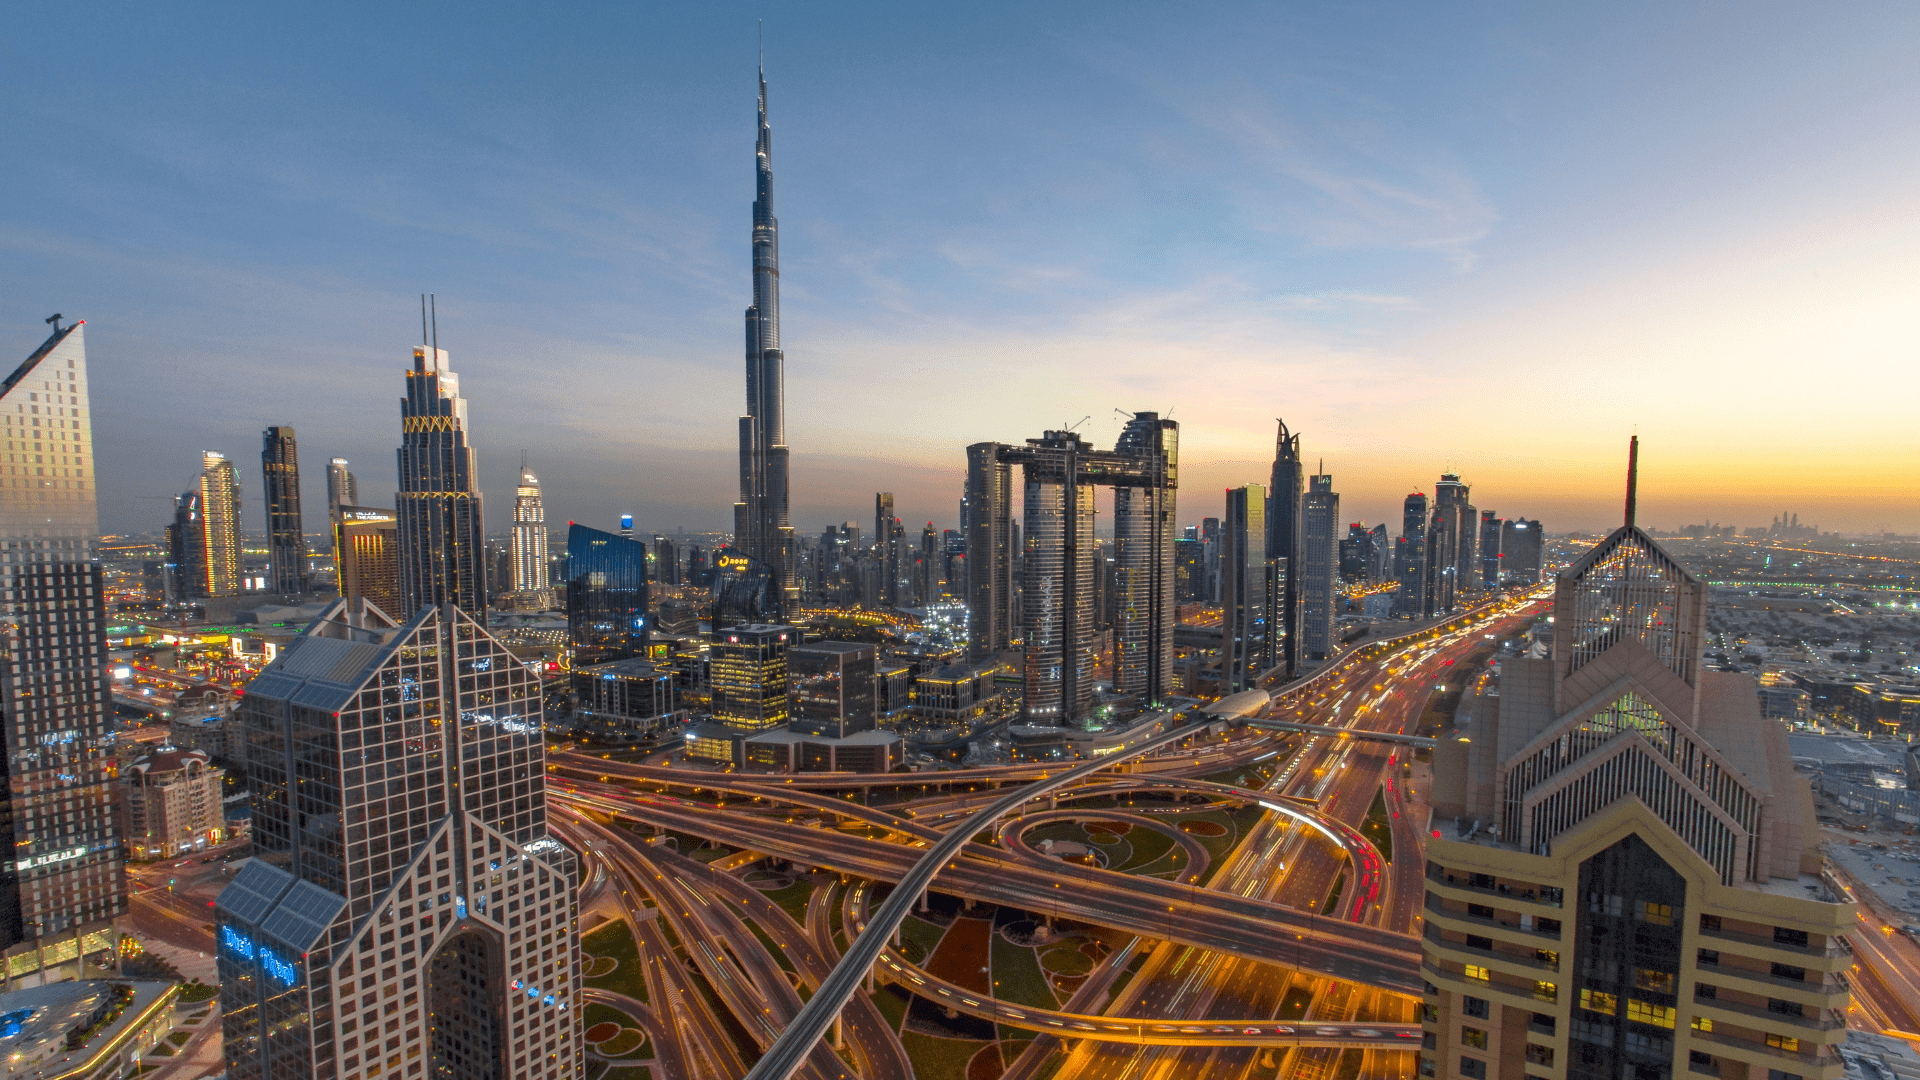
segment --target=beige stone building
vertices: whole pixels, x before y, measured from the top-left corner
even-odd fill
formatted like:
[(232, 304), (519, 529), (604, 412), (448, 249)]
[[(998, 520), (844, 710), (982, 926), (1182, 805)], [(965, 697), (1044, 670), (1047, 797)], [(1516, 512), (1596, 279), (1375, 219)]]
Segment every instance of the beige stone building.
[(1434, 824), (1426, 871), (1422, 1077), (1659, 1080), (1701, 1075), (1733, 1080), (1807, 1080), (1842, 1077), (1850, 954), (1842, 935), (1853, 921), (1853, 905), (1822, 871), (1809, 786), (1793, 769), (1782, 724), (1762, 717), (1752, 676), (1704, 670), (1702, 659), (1707, 590), (1642, 530), (1627, 524), (1560, 576), (1556, 587), (1551, 655), (1504, 660), (1496, 694), (1477, 704), (1473, 725), (1435, 749)]
[(137, 859), (168, 858), (218, 843), (224, 836), (222, 797), (224, 770), (211, 765), (208, 753), (201, 750), (164, 750), (141, 758), (124, 771), (120, 805), (122, 834), (126, 839), (130, 857)]

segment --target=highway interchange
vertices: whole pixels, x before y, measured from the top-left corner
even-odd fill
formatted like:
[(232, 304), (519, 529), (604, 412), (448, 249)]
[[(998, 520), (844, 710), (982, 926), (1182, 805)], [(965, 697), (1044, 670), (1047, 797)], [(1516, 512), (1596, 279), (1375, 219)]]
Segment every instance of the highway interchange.
[[(1330, 1076), (1344, 1051), (1362, 1055), (1362, 1075), (1412, 1075), (1417, 1000), (1425, 772), (1413, 770), (1408, 747), (1355, 738), (1209, 730), (1201, 724), (1175, 745), (1127, 769), (1098, 772), (1023, 808), (1026, 815), (985, 831), (969, 815), (992, 800), (1065, 768), (1058, 763), (879, 777), (716, 774), (629, 764), (562, 750), (549, 754), (550, 800), (565, 837), (594, 851), (634, 923), (669, 926), (714, 994), (678, 993), (673, 999), (688, 1016), (651, 1017), (661, 1074), (743, 1076), (839, 961), (831, 910), (855, 941), (877, 903), (951, 827), (974, 834), (931, 882), (931, 891), (1116, 933), (1121, 943), (1056, 1010), (1005, 1000), (933, 975), (892, 941), (857, 978), (895, 984), (945, 1009), (1037, 1034), (1005, 1075), (1071, 1077)], [(1432, 692), (1469, 656), (1544, 612), (1537, 599), (1511, 599), (1390, 643), (1362, 644), (1306, 681), (1276, 691), (1268, 717), (1364, 731), (1413, 732)], [(1188, 867), (1167, 881), (1058, 860), (1018, 840), (1027, 829), (1047, 821), (1166, 814), (1170, 795), (1214, 806), (1264, 809), (1221, 859)], [(866, 993), (852, 993), (832, 1039), (795, 1054), (798, 1076), (912, 1076), (898, 1037)], [(761, 862), (833, 871), (848, 887), (818, 889), (801, 921), (770, 903), (735, 871)], [(1392, 850), (1412, 855), (1390, 860), (1352, 826), (1366, 818), (1377, 793), (1385, 795)], [(703, 863), (665, 846), (667, 832), (721, 843), (735, 853)], [(650, 982), (686, 974), (644, 940)], [(1074, 816), (1075, 803), (1097, 800), (1100, 810)]]

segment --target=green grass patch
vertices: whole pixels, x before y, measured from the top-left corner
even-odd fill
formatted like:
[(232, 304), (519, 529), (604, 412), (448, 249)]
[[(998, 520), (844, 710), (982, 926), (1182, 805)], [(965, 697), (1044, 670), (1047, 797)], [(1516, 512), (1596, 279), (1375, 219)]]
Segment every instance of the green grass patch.
[(614, 920), (581, 937), (581, 951), (585, 955), (614, 960), (614, 967), (609, 971), (604, 964), (596, 964), (593, 969), (605, 974), (583, 978), (583, 984), (622, 994), (643, 1002), (649, 1001), (641, 957), (631, 929), (624, 920)]
[(905, 1017), (908, 1007), (907, 992), (896, 985), (889, 984), (880, 987), (870, 997), (891, 1029), (898, 1031)]
[(945, 928), (926, 921), (910, 914), (901, 925), (901, 951), (913, 964), (922, 964), (931, 955), (945, 933)]
[(1313, 1000), (1312, 990), (1299, 986), (1292, 986), (1287, 991), (1282, 1000), (1278, 1013), (1279, 1018), (1285, 1020), (1302, 1020)]
[(181, 1032), (175, 1032), (167, 1036), (167, 1040), (177, 1047), (184, 1047), (186, 1043), (193, 1037), (191, 1032), (179, 1031)]
[(909, 1031), (900, 1036), (914, 1070), (916, 1080), (966, 1080), (966, 1068), (969, 1060), (985, 1043), (980, 1041), (937, 1038)]
[(191, 1004), (209, 1000), (217, 996), (218, 990), (217, 985), (207, 985), (196, 979), (182, 985), (178, 995), (177, 1001), (185, 1004)]
[(1377, 790), (1367, 815), (1360, 827), (1360, 832), (1379, 849), (1385, 862), (1391, 863), (1393, 855), (1392, 834), (1389, 811), (1384, 800), (1384, 786)]
[(1132, 849), (1131, 857), (1112, 869), (1130, 873), (1147, 873), (1178, 869), (1186, 863), (1186, 853), (1177, 846), (1172, 838), (1156, 829), (1137, 826), (1126, 835)]
[(1094, 962), (1074, 944), (1056, 946), (1046, 950), (1041, 954), (1040, 961), (1042, 968), (1049, 973), (1071, 977), (1085, 975), (1093, 969)]
[(765, 930), (750, 918), (743, 918), (743, 922), (754, 934), (783, 970), (791, 975), (798, 970), (783, 950)]
[(1343, 891), (1346, 879), (1346, 872), (1342, 870), (1336, 879), (1320, 914), (1325, 915), (1331, 914), (1338, 904)]
[(654, 1055), (650, 1040), (641, 1029), (626, 1026), (618, 1036), (597, 1045), (596, 1052), (606, 1058), (628, 1058), (651, 1059)]
[(807, 907), (814, 890), (813, 884), (805, 879), (798, 879), (794, 884), (782, 889), (768, 892), (764, 894), (784, 909), (797, 921), (804, 925)]
[(1009, 1067), (1034, 1041), (1032, 1033), (1017, 1029), (1002, 1028), (1001, 1054), (1003, 1063)]
[(148, 1057), (168, 1057), (172, 1056), (177, 1052), (175, 1048), (169, 1045), (163, 1043), (156, 1046), (148, 1052)]
[(1034, 1007), (1053, 1009), (1059, 1004), (1032, 948), (1012, 944), (996, 932), (992, 938), (990, 951), (992, 976), (995, 986), (994, 995), (1001, 1000)]

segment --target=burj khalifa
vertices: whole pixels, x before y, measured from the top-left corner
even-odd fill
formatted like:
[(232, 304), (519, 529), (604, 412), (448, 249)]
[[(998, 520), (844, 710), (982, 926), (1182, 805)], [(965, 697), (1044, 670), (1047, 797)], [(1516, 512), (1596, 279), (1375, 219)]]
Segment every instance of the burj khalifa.
[(778, 224), (773, 212), (770, 127), (768, 123), (766, 83), (763, 70), (759, 79), (756, 199), (753, 205), (753, 304), (745, 311), (746, 414), (739, 418), (740, 498), (735, 505), (735, 547), (766, 567), (770, 576), (771, 597), (785, 613), (795, 610), (798, 602), (794, 536), (789, 514), (788, 455), (784, 429), (784, 375), (779, 323)]

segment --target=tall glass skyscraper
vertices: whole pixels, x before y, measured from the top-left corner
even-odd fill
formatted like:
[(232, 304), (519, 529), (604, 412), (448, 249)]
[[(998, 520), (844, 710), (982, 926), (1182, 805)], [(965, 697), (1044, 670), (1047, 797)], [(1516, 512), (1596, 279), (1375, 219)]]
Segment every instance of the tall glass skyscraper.
[(548, 835), (539, 681), (474, 619), (452, 603), (421, 608), (401, 624), (338, 599), (251, 682), (239, 717), (248, 742), (256, 853), (215, 903), (226, 1074), (232, 1080), (364, 1080), (567, 1080), (582, 1074), (576, 856)]
[(512, 570), (512, 588), (516, 591), (545, 590), (549, 583), (547, 543), (542, 496), (538, 478), (527, 468), (523, 459), (516, 495), (510, 544), (510, 558)]
[(1222, 593), (1223, 693), (1233, 693), (1255, 688), (1259, 676), (1278, 660), (1273, 633), (1271, 601), (1277, 596), (1272, 576), (1277, 562), (1266, 555), (1268, 532), (1265, 516), (1269, 503), (1266, 490), (1256, 483), (1226, 490), (1221, 559)]
[(1398, 582), (1392, 609), (1395, 616), (1419, 619), (1425, 611), (1426, 526), (1428, 499), (1424, 493), (1412, 492), (1406, 498), (1403, 505), (1402, 534), (1396, 542), (1394, 558), (1394, 572)]
[(126, 886), (111, 785), (115, 738), (107, 678), (103, 578), (95, 553), (97, 526), (87, 367), (82, 324), (59, 328), (0, 385), (0, 417), (10, 454), (0, 494), (0, 600), (9, 631), (0, 637), (8, 675), (0, 681), (0, 728), (7, 742), (7, 785), (0, 806), (0, 843), (9, 854), (0, 864), (0, 952), (12, 977), (118, 946), (112, 920), (126, 913)]
[(296, 433), (291, 426), (269, 426), (263, 433), (262, 461), (265, 497), (271, 588), (278, 593), (303, 593), (307, 587), (305, 543), (302, 524)]
[(788, 451), (784, 435), (784, 364), (780, 341), (778, 245), (778, 223), (773, 211), (770, 127), (768, 121), (766, 84), (763, 72), (759, 79), (756, 197), (752, 210), (753, 303), (745, 312), (747, 413), (739, 418), (740, 500), (735, 506), (735, 547), (750, 558), (765, 564), (772, 576), (774, 597), (784, 610), (796, 608), (799, 598), (794, 536), (789, 516)]
[(1175, 558), (1177, 520), (1178, 423), (1149, 412), (1139, 412), (1124, 426), (1115, 453), (1136, 458), (1158, 473), (1141, 486), (1117, 486), (1114, 491), (1115, 585), (1112, 621), (1114, 632), (1114, 689), (1120, 693), (1140, 696), (1151, 706), (1171, 696), (1173, 685), (1173, 637), (1177, 614)]
[(204, 525), (203, 533), (205, 579), (198, 583), (203, 595), (214, 597), (237, 595), (241, 590), (240, 517), (241, 495), (232, 462), (218, 452), (204, 451), (203, 467), (197, 483), (200, 507)]
[(1339, 495), (1333, 491), (1331, 475), (1321, 474), (1310, 478), (1307, 492), (1301, 500), (1299, 570), (1301, 604), (1298, 622), (1301, 652), (1306, 660), (1318, 661), (1330, 656), (1335, 648), (1334, 619), (1341, 596), (1338, 586), (1338, 530), (1340, 522)]
[(402, 593), (407, 609), (394, 615), (405, 619), (421, 608), (449, 603), (483, 619), (487, 594), (480, 493), (477, 488), (473, 452), (467, 441), (467, 403), (459, 394), (458, 376), (448, 366), (448, 353), (431, 345), (415, 348), (413, 368), (407, 372), (406, 395), (401, 402), (403, 441), (397, 453), (400, 490), (396, 495)]
[(565, 600), (575, 668), (645, 655), (650, 633), (646, 543), (630, 537), (612, 534), (573, 523), (568, 531)]
[(1299, 517), (1300, 501), (1306, 490), (1300, 448), (1300, 435), (1289, 430), (1283, 420), (1277, 420), (1276, 449), (1268, 492), (1267, 540), (1266, 553), (1282, 574), (1277, 605), (1272, 617), (1273, 630), (1289, 678), (1297, 672), (1300, 641), (1298, 618), (1300, 603)]

